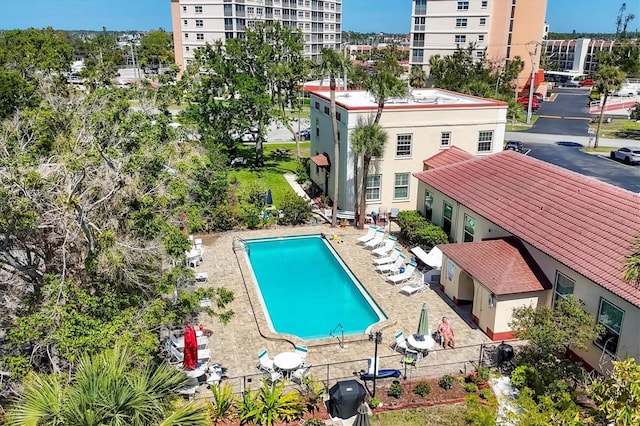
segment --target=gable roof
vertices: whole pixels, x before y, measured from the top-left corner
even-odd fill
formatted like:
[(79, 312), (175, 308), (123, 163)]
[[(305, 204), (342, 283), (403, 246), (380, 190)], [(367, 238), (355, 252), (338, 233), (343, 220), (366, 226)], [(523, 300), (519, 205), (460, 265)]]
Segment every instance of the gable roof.
[(453, 164), (470, 159), (474, 157), (473, 155), (455, 146), (451, 146), (449, 149), (445, 149), (430, 157), (424, 160), (423, 164), (429, 168), (434, 168), (448, 165)]
[(640, 195), (613, 186), (521, 154), (509, 151), (503, 152), (413, 174), (419, 180), (450, 197), (551, 257), (636, 306), (640, 307), (640, 290), (623, 281), (624, 264), (627, 256), (633, 253), (633, 241), (640, 236)]
[(518, 239), (512, 237), (499, 239), (465, 243), (445, 244), (438, 246), (444, 254), (458, 265), (495, 295), (511, 294), (547, 290), (552, 288), (551, 283)]

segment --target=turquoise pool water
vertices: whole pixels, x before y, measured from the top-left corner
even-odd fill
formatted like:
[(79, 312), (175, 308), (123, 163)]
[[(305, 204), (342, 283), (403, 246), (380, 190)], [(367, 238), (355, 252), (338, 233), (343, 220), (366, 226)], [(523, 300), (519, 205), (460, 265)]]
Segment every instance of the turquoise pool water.
[(292, 334), (307, 340), (330, 337), (330, 333), (335, 329), (333, 336), (340, 336), (341, 332), (337, 325), (342, 324), (345, 335), (367, 333), (370, 326), (387, 318), (384, 314), (329, 244), (319, 235), (312, 236), (249, 240), (245, 241), (245, 254), (252, 269), (253, 277), (258, 290), (266, 317), (275, 332)]

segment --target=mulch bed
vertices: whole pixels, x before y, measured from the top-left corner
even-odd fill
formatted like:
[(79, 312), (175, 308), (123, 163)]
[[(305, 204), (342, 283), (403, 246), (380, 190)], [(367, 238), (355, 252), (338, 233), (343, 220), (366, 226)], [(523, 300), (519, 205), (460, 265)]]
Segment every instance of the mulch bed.
[[(416, 408), (441, 404), (448, 404), (462, 402), (468, 393), (463, 389), (458, 381), (454, 380), (453, 385), (451, 389), (446, 390), (439, 386), (440, 378), (435, 378), (409, 382), (400, 380), (399, 383), (403, 390), (402, 395), (398, 398), (388, 395), (387, 393), (393, 381), (386, 383), (382, 386), (377, 383), (376, 392), (376, 397), (382, 402), (381, 406), (374, 409), (374, 413), (392, 410)], [(421, 382), (427, 382), (431, 388), (430, 392), (424, 397), (418, 395), (413, 392), (416, 385)]]

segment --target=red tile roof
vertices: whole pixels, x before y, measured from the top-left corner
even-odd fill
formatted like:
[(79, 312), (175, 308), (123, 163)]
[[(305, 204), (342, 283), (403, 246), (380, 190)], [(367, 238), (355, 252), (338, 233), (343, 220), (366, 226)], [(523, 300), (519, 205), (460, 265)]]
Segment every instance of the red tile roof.
[(437, 190), (447, 195), (563, 264), (640, 308), (640, 290), (622, 280), (626, 256), (632, 253), (634, 240), (640, 235), (640, 195), (613, 186), (515, 152), (505, 151), (500, 153), (422, 172), (414, 173), (415, 177)]
[(311, 161), (320, 167), (326, 167), (330, 166), (330, 163), (328, 157), (323, 153), (324, 154), (320, 154), (310, 157), (310, 161)]
[(498, 295), (540, 291), (551, 289), (552, 285), (519, 240), (512, 238), (507, 238), (477, 242), (438, 245), (443, 253), (494, 294)]
[(448, 165), (453, 164), (470, 159), (474, 157), (473, 155), (461, 149), (454, 146), (451, 146), (449, 149), (443, 150), (432, 156), (424, 160), (423, 163), (425, 165), (429, 168), (434, 168)]

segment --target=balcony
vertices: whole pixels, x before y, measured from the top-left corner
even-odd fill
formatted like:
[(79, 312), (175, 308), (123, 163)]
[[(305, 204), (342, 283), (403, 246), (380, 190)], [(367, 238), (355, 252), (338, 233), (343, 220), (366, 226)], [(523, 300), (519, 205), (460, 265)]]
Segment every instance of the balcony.
[(419, 25), (414, 25), (414, 32), (424, 32), (426, 28), (426, 25), (424, 24), (417, 24)]
[(427, 12), (426, 7), (416, 7), (415, 10), (414, 14), (417, 15), (426, 15)]
[(414, 40), (412, 47), (416, 47), (421, 48), (425, 46), (425, 44), (424, 40)]

